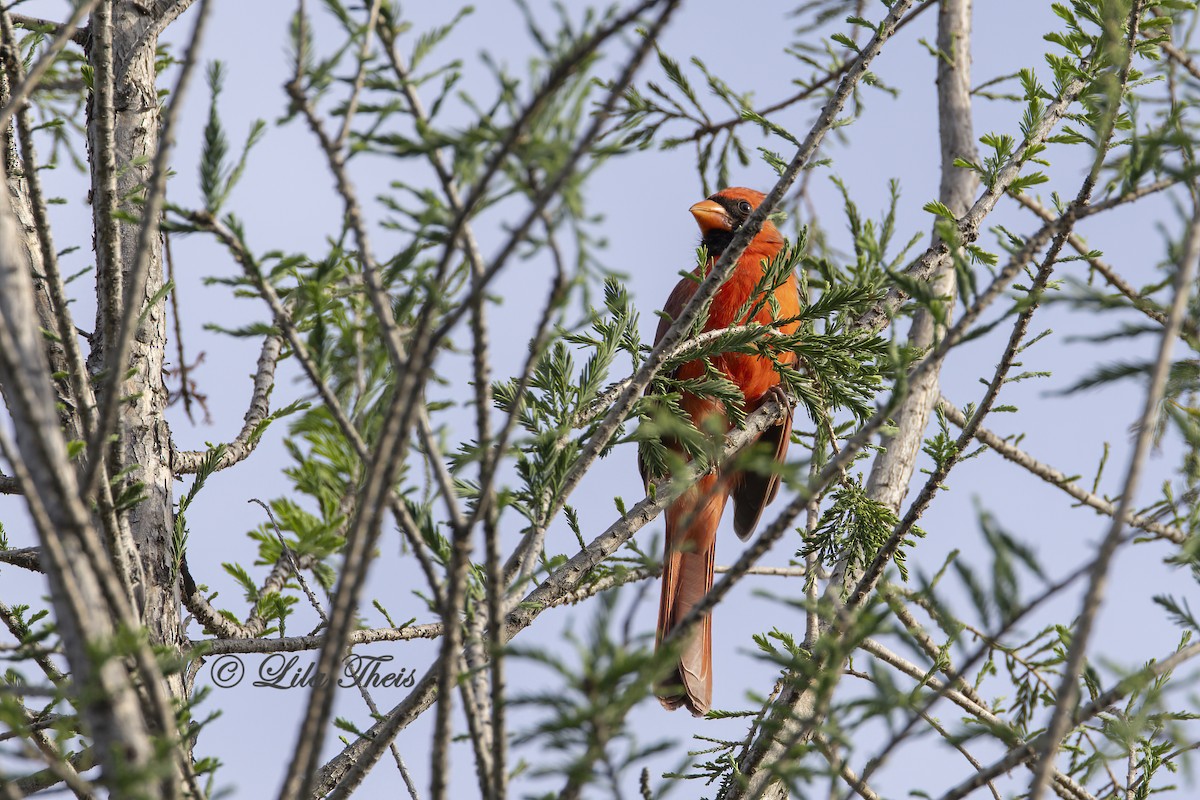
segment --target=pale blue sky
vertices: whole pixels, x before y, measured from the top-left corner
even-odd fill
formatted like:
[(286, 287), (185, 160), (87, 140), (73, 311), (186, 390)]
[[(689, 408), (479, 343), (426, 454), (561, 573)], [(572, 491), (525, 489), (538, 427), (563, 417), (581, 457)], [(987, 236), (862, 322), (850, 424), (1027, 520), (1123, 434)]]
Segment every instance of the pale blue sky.
[[(812, 195), (834, 244), (849, 249), (839, 198), (825, 175), (840, 175), (867, 215), (877, 215), (886, 203), (888, 179), (899, 178), (904, 193), (897, 217), (898, 240), (931, 227), (922, 205), (937, 195), (938, 159), (933, 59), (918, 40), (934, 40), (935, 11), (931, 10), (889, 44), (873, 69), (900, 92), (898, 99), (868, 89), (864, 117), (848, 130), (849, 144), (829, 143), (822, 153), (834, 162), (814, 178)], [(1066, 334), (1107, 329), (1114, 324), (1056, 306), (1035, 316), (1034, 333), (1051, 326), (1058, 332), (1023, 354), (1024, 370), (1054, 370), (1053, 379), (1012, 384), (1000, 398), (1027, 413), (991, 416), (986, 424), (1001, 433), (1025, 431), (1028, 450), (1070, 474), (1092, 475), (1104, 440), (1113, 446), (1102, 488), (1117, 492), (1127, 459), (1130, 426), (1140, 410), (1143, 389), (1134, 383), (1068, 398), (1049, 395), (1089, 371), (1097, 360), (1150, 356), (1151, 339), (1095, 347), (1065, 343)], [(652, 314), (691, 261), (698, 234), (686, 209), (702, 195), (690, 149), (649, 151), (612, 161), (597, 174), (588, 197), (591, 212), (604, 215), (608, 265), (629, 273), (647, 338), (656, 324)], [(946, 493), (922, 521), (928, 535), (909, 557), (911, 566), (931, 572), (957, 547), (971, 557), (981, 551), (976, 498), (1011, 532), (1035, 549), (1052, 575), (1060, 576), (1077, 567), (1107, 527), (1106, 519), (1071, 507), (1069, 498), (990, 453), (955, 469)], [(182, 450), (230, 439), (241, 426), (258, 346), (204, 331), (205, 322), (231, 326), (268, 318), (262, 303), (229, 299), (226, 288), (201, 286), (205, 276), (234, 274), (236, 267), (223, 252), (196, 236), (174, 242), (189, 354), (207, 353), (195, 377), (209, 397), (214, 425), (194, 427), (174, 408), (170, 426)], [(303, 125), (295, 123), (268, 132), (231, 202), (256, 250), (316, 251), (339, 224), (340, 210), (322, 159)], [(795, 63), (781, 54), (791, 37), (790, 2), (747, 3), (736, 12), (728, 1), (687, 1), (661, 41), (663, 49), (682, 60), (694, 52), (736, 89), (755, 88), (755, 99), (767, 104), (789, 93)], [(282, 86), (289, 76), (284, 34), (294, 4), (215, 1), (204, 57), (227, 62), (222, 118), (235, 144), (255, 117), (276, 120), (286, 107)], [(224, 560), (252, 564), (257, 547), (243, 534), (261, 521), (261, 509), (246, 502), (288, 494), (282, 424), (270, 431), (249, 463), (214, 476), (191, 515), (190, 564), (198, 580), (220, 590), (224, 606), (242, 610), (239, 588), (219, 567)], [(224, 761), (217, 783), (246, 798), (275, 796), (306, 694), (240, 686), (215, 690), (201, 709), (223, 711), (201, 737), (197, 752)], [(1154, 591), (1196, 596), (1193, 581), (1160, 565), (1168, 546), (1154, 543), (1120, 552), (1092, 654), (1123, 667), (1170, 652), (1179, 636), (1152, 608), (1144, 582), (1153, 575)], [(715, 614), (715, 707), (750, 708), (746, 693), (769, 691), (774, 670), (748, 656), (751, 634), (775, 627), (803, 630), (798, 612), (755, 595), (759, 590), (796, 598), (800, 583), (765, 577), (745, 579)], [(1042, 32), (1053, 24), (1048, 2), (978, 2), (975, 15), (974, 83), (1030, 65), (1044, 74)], [(484, 47), (520, 74), (530, 51), (523, 26), (511, 3), (492, 0), (466, 19), (434, 58), (461, 57), (466, 63), (465, 88), (487, 98), (492, 83), (475, 56)], [(1081, 231), (1135, 286), (1152, 281), (1163, 250), (1152, 224), (1169, 209), (1158, 199), (1081, 225)], [(544, 296), (546, 263), (515, 262), (495, 286), (504, 303), (493, 312), (496, 372), (510, 375), (523, 360), (535, 306)], [(902, 797), (908, 788), (942, 791), (969, 771), (961, 756), (940, 744), (922, 743), (903, 749), (873, 782), (885, 794)], [(612, 497), (641, 498), (632, 448), (620, 448), (592, 472), (575, 497), (588, 535), (615, 519)], [(632, 720), (643, 741), (664, 737), (680, 743), (671, 756), (651, 762), (653, 775), (675, 766), (692, 733), (740, 739), (745, 722), (712, 723), (664, 712), (652, 700), (636, 708)], [(422, 585), (413, 563), (397, 559), (395, 534), (387, 531), (368, 588), (399, 619), (428, 617), (409, 591)], [(955, 350), (943, 371), (945, 394), (960, 405), (978, 398), (1009, 332), (1002, 326), (998, 333)], [(81, 245), (69, 263), (74, 269), (89, 263), (90, 227), (80, 178), (65, 168), (52, 175), (52, 188), (69, 202), (53, 208), (57, 246)], [(171, 199), (186, 204), (198, 196), (195, 163), (208, 98), (201, 80), (187, 99)], [(547, 612), (518, 642), (554, 646), (567, 625), (583, 634), (593, 612), (586, 606)], [(419, 787), (427, 791), (431, 713), (396, 739)], [(434, 644), (415, 641), (367, 649), (421, 673), (434, 659)], [(1051, 189), (1073, 196), (1087, 153), (1052, 153)], [(983, 100), (975, 105), (975, 132), (1016, 131), (1017, 110)], [(376, 160), (353, 169), (364, 201), (385, 188), (393, 170), (421, 168)], [(455, 3), (405, 3), (402, 8), (417, 32), (450, 19)], [(454, 750), (452, 797), (473, 797), (477, 791), (467, 746), (459, 744)], [(1178, 461), (1171, 443), (1152, 460), (1139, 498), (1150, 499)], [(6, 498), (0, 513), (15, 547), (33, 543), (29, 524), (15, 502)], [(366, 798), (402, 796), (394, 766), (379, 765), (361, 795)], [(4, 567), (0, 598), (11, 603), (44, 586), (30, 576)], [(308, 391), (291, 364), (283, 365), (273, 399), (276, 407)], [(1033, 216), (1006, 201), (989, 220), (1022, 232), (1034, 229)], [(510, 660), (509, 679), (519, 689), (542, 688), (546, 675)], [(636, 630), (652, 635), (658, 588), (652, 585), (636, 615)], [(774, 175), (763, 163), (735, 173), (735, 183), (766, 189)], [(813, 107), (802, 105), (774, 118), (795, 132), (806, 131)], [(741, 545), (724, 524), (719, 540), (717, 563), (733, 562)], [(18, 10), (55, 19), (64, 16), (64, 1), (40, 0)], [(369, 725), (360, 698), (343, 692), (337, 712)], [(1068, 620), (1079, 602), (1075, 591), (1027, 631), (1051, 619)], [(800, 542), (790, 537), (764, 563), (785, 564)], [(483, 226), (478, 232), (485, 255), (495, 251), (501, 231)], [(328, 50), (337, 35), (324, 20), (316, 26), (318, 47)], [(512, 755), (545, 767), (543, 749), (517, 747)], [(404, 696), (395, 689), (376, 693), (378, 705), (388, 709)], [(552, 531), (552, 547), (573, 552), (565, 529)], [(86, 292), (81, 292), (76, 321), (91, 326)], [(191, 30), (193, 11), (173, 27), (173, 42)], [(985, 762), (1000, 751), (976, 744), (972, 751)], [(639, 542), (661, 534), (661, 521), (639, 534)], [(944, 723), (959, 718), (953, 709), (938, 707)], [(639, 79), (662, 79), (652, 62)], [(1061, 274), (1083, 274), (1078, 262), (1070, 262)], [(865, 14), (877, 19), (883, 6), (871, 2)], [(395, 242), (378, 233), (378, 252)], [(690, 785), (673, 796), (698, 795)]]

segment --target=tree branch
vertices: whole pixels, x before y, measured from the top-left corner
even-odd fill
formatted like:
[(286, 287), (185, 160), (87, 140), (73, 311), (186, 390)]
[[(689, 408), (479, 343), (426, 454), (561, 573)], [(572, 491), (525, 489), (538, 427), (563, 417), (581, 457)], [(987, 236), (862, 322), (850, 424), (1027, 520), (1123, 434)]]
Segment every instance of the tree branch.
[[(1006, 459), (1024, 468), (1083, 503), (1109, 516), (1116, 515), (1116, 508), (1111, 502), (1084, 489), (1058, 469), (1039, 461), (1013, 445), (997, 434), (983, 427), (977, 427), (973, 435), (976, 440), (986, 445)], [(1177, 544), (1183, 544), (1187, 537), (1185, 532), (1173, 526), (1164, 525), (1140, 515), (1132, 515), (1126, 523)], [(939, 408), (953, 424), (961, 428), (965, 425), (967, 420), (961, 411), (943, 396), (939, 398)]]
[[(261, 638), (249, 638), (236, 635), (192, 641), (194, 646), (203, 650), (204, 656), (215, 655), (286, 652), (299, 652), (321, 648), (325, 636), (320, 634), (304, 636)], [(545, 606), (551, 608), (577, 604), (606, 591), (640, 581), (655, 579), (661, 575), (661, 564), (651, 568), (637, 568), (602, 578), (573, 590), (564, 592)], [(360, 629), (352, 632), (348, 639), (348, 645), (366, 645), (385, 642), (440, 638), (444, 627), (439, 621), (392, 628)], [(745, 573), (749, 575), (802, 579), (805, 575), (804, 567), (753, 567)], [(715, 566), (715, 572), (722, 575), (733, 569), (728, 566)]]
[[(18, 235), (6, 192), (0, 199), (0, 380), (17, 435), (16, 446), (0, 427), (0, 447), (19, 480), (40, 540), (60, 634), (75, 685), (95, 687), (77, 700), (110, 775), (135, 765), (146, 768), (155, 758), (147, 722), (129, 675), (118, 661), (105, 658), (91, 643), (112, 640), (118, 622), (135, 629), (135, 619), (82, 504), (59, 425), (53, 415), (54, 403), (47, 365), (33, 308), (33, 285), (27, 266), (16, 246)], [(162, 682), (156, 665), (140, 660), (146, 682)], [(158, 707), (155, 722), (171, 718), (169, 710)], [(7, 179), (1, 162), (0, 178)]]
[[(255, 640), (262, 635), (268, 624), (262, 616), (257, 603), (252, 608), (245, 624), (238, 623), (218, 611), (200, 591), (191, 573), (186, 557), (181, 562), (180, 574), (182, 581), (181, 599), (184, 605), (204, 628), (224, 640)], [(259, 597), (274, 593), (281, 593), (293, 571), (291, 551), (285, 550), (276, 561), (257, 593)], [(295, 566), (299, 569), (308, 569), (317, 561), (314, 557), (306, 554), (299, 557)]]
[(68, 25), (55, 21), (27, 15), (17, 14), (10, 14), (13, 23), (19, 27), (30, 30), (47, 30), (57, 35), (61, 33), (64, 29), (69, 31), (69, 40), (82, 47), (86, 45), (90, 32), (88, 27), (76, 27), (72, 30)]
[[(31, 67), (21, 83), (12, 87), (8, 101), (0, 110), (0, 130), (6, 130), (13, 115), (26, 101), (45, 73), (69, 41), (73, 41), (78, 32), (77, 24), (95, 7), (97, 0), (85, 0), (76, 6), (67, 22), (58, 28), (52, 41), (37, 62)], [(34, 18), (22, 17), (23, 20), (31, 20)], [(7, 16), (7, 8), (3, 11)]]
[[(938, 198), (958, 217), (966, 213), (979, 186), (978, 175), (955, 165), (958, 160), (977, 162), (971, 98), (971, 0), (944, 0), (939, 3), (937, 77), (941, 165), (941, 178)], [(882, 451), (875, 458), (867, 485), (868, 496), (897, 511), (909, 488), (931, 409), (938, 395), (940, 361), (926, 371), (919, 382), (912, 383), (895, 416), (896, 434), (881, 436)], [(945, 322), (939, 323), (930, 309), (919, 309), (912, 322), (907, 344), (919, 351), (928, 350), (944, 333), (957, 297), (957, 284), (952, 260), (943, 258), (931, 277), (932, 291), (940, 298), (944, 298)], [(945, 244), (934, 230), (931, 248)], [(832, 581), (838, 585), (841, 577), (839, 570)]]
[[(1109, 566), (1119, 544), (1140, 477), (1141, 469), (1152, 442), (1155, 419), (1171, 365), (1171, 350), (1178, 335), (1191, 297), (1192, 280), (1200, 254), (1200, 203), (1197, 203), (1176, 276), (1174, 287), (1175, 295), (1161, 339), (1157, 361), (1152, 373), (1120, 501), (1108, 531), (1099, 548), (1079, 615), (1076, 619), (1055, 706), (1044, 737), (1038, 748), (1038, 760), (1029, 795), (1030, 800), (1039, 800), (1053, 768), (1060, 741), (1067, 733), (1072, 709), (1080, 696), (1078, 682), (1083, 669), (1091, 632), (1103, 598)], [(1127, 54), (1121, 72), (1117, 93), (1111, 100), (1109, 128), (1114, 127), (1123, 93), (1131, 70), (1144, 0), (1133, 0), (1128, 19)], [(1103, 161), (1103, 152), (1099, 152), (1096, 161)]]
[(0, 563), (5, 563), (31, 571), (38, 572), (43, 571), (40, 559), (39, 548), (33, 547), (0, 550)]
[[(254, 450), (259, 442), (263, 424), (270, 414), (270, 395), (274, 387), (276, 366), (282, 349), (283, 340), (281, 336), (273, 334), (264, 338), (253, 380), (253, 389), (249, 407), (244, 417), (244, 425), (235, 439), (225, 445), (225, 452), (217, 466), (217, 470), (225, 469), (246, 459)], [(183, 451), (174, 453), (172, 463), (175, 474), (194, 474), (209, 451)]]
[[(1170, 672), (1183, 663), (1200, 654), (1200, 642), (1186, 647), (1159, 661), (1152, 661), (1145, 667), (1117, 684), (1071, 714), (1071, 726), (1078, 726), (1105, 710), (1132, 692), (1145, 685), (1147, 681)], [(1024, 745), (1013, 748), (1003, 757), (943, 794), (938, 800), (961, 800), (981, 786), (1017, 766), (1033, 760), (1054, 738), (1047, 731)]]

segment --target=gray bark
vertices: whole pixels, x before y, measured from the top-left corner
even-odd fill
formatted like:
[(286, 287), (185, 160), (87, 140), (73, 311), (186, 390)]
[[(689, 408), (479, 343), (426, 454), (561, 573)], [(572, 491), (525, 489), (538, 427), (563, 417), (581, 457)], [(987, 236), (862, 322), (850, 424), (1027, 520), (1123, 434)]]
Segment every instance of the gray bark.
[(119, 590), (114, 576), (97, 569), (97, 558), (104, 548), (79, 497), (78, 486), (68, 460), (65, 441), (56, 416), (50, 373), (39, 327), (30, 262), (22, 248), (18, 225), (6, 192), (0, 199), (0, 368), (0, 381), (14, 425), (17, 451), (10, 450), (7, 432), (1, 437), (28, 502), (39, 536), (56, 620), (84, 721), (109, 776), (148, 765), (156, 758), (131, 676), (120, 659), (102, 654), (109, 648), (122, 614), (113, 613), (113, 592)]
[[(45, 273), (42, 254), (26, 179), (17, 152), (16, 139), (12, 127), (4, 130), (3, 143), (7, 189), (18, 234), (15, 241), (25, 260), (29, 263), (35, 290), (35, 312), (43, 329), (50, 331), (57, 330), (54, 305), (44, 278)], [(52, 372), (65, 376), (54, 381), (55, 395), (63, 410), (60, 416), (70, 438), (82, 438), (78, 415), (72, 407), (71, 396), (66, 375), (69, 365), (64, 349), (60, 343), (48, 339), (45, 344)], [(0, 67), (0, 106), (6, 104), (10, 97), (7, 71)]]
[[(953, 166), (956, 158), (977, 160), (971, 113), (970, 84), (970, 0), (954, 0), (941, 3), (939, 7), (937, 77), (940, 138), (942, 168), (939, 198), (959, 218), (968, 211), (979, 185), (978, 177), (973, 171)], [(938, 397), (940, 363), (912, 385), (895, 417), (897, 434), (882, 437), (883, 452), (875, 459), (868, 484), (868, 491), (871, 497), (897, 511), (907, 493), (931, 411)], [(909, 346), (928, 350), (945, 330), (927, 309), (920, 309), (915, 316), (909, 334)], [(932, 282), (936, 295), (947, 298), (946, 319), (948, 323), (954, 307), (956, 279), (951, 258), (943, 257)]]
[[(170, 460), (170, 432), (164, 416), (168, 396), (163, 373), (167, 332), (165, 307), (161, 300), (149, 309), (134, 336), (121, 395), (132, 399), (121, 404), (118, 424), (119, 442), (112, 474), (130, 465), (135, 469), (127, 479), (144, 483), (145, 498), (126, 514), (141, 567), (140, 611), (151, 642), (182, 652), (185, 642), (181, 621), (178, 580), (172, 576), (173, 476)], [(159, 141), (159, 108), (154, 60), (159, 24), (165, 12), (156, 4), (132, 0), (114, 0), (112, 7), (112, 71), (114, 75), (112, 141), (117, 198), (144, 194)], [(104, 368), (109, 338), (122, 309), (113, 307), (121, 295), (111, 287), (123, 287), (136, 258), (139, 224), (118, 222), (115, 252), (105, 253), (104, 214), (96, 213), (98, 322), (88, 365), (94, 373)], [(93, 105), (89, 126), (94, 202), (104, 196), (103, 143), (98, 139), (100, 103)], [(146, 283), (136, 295), (140, 311), (163, 285), (161, 239), (153, 236)], [(169, 690), (176, 698), (185, 696), (182, 676), (168, 677)], [(140, 206), (127, 201), (119, 208), (140, 218)]]

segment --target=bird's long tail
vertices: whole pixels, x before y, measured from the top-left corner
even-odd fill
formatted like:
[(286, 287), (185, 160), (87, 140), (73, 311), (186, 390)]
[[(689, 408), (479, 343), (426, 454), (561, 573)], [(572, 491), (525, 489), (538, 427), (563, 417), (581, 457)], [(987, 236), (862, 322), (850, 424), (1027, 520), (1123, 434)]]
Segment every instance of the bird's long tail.
[[(729, 493), (728, 486), (711, 474), (702, 479), (668, 508), (666, 515), (666, 540), (660, 605), (657, 628), (657, 641), (661, 642), (713, 586), (716, 531)], [(703, 716), (711, 707), (712, 685), (712, 640), (710, 615), (705, 615), (683, 646), (676, 669), (658, 688), (660, 703), (670, 711), (685, 705), (695, 716)]]

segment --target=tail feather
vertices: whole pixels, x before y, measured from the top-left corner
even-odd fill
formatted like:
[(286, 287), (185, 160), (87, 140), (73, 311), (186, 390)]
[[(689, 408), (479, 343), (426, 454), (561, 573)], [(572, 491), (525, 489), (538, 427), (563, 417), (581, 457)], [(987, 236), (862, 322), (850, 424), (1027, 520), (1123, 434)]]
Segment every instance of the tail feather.
[[(714, 476), (708, 476), (700, 481), (668, 508), (666, 516), (667, 535), (657, 633), (658, 643), (665, 638), (712, 587), (715, 561), (715, 534), (728, 497), (728, 487)], [(706, 614), (681, 650), (675, 672), (658, 687), (660, 703), (670, 711), (685, 705), (695, 717), (705, 715), (711, 706), (712, 686), (712, 649), (711, 618)]]

